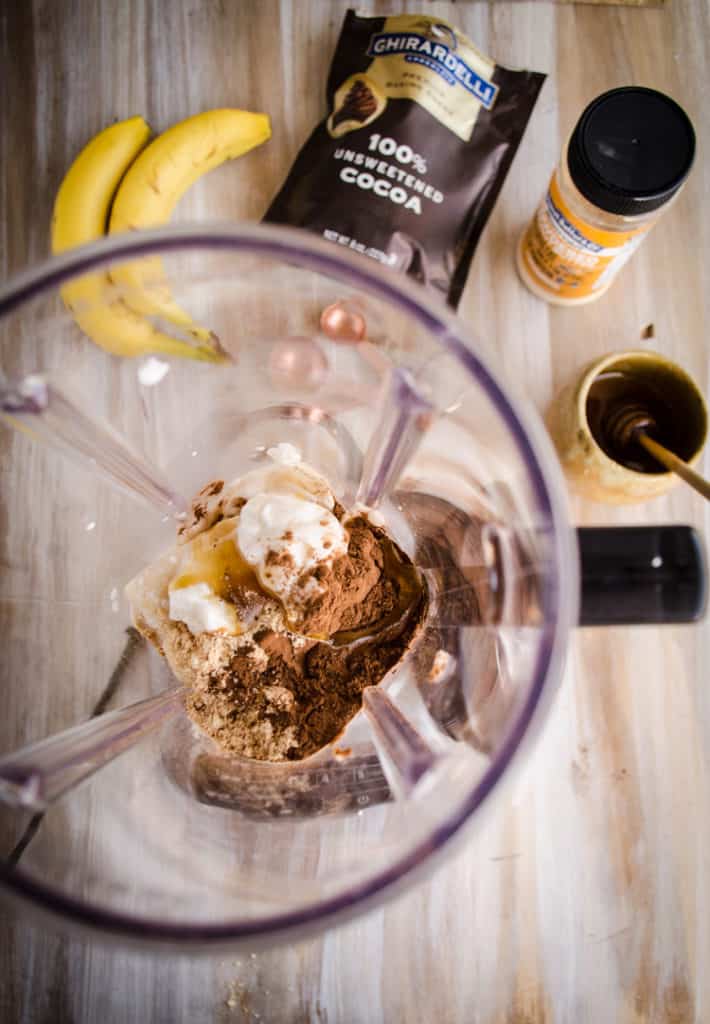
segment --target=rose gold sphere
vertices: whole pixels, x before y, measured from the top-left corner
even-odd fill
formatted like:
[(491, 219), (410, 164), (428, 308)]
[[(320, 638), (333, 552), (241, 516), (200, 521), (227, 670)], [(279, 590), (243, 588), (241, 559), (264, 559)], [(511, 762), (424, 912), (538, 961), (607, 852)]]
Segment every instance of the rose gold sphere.
[(336, 342), (348, 344), (358, 343), (366, 338), (366, 322), (363, 316), (347, 301), (339, 301), (323, 309), (320, 320), (320, 326), (323, 333), (330, 339)]
[(292, 391), (292, 390), (315, 391), (321, 386), (325, 379), (329, 368), (327, 358), (315, 341), (306, 337), (292, 337), (276, 343), (271, 352), (269, 359), (269, 373), (272, 385), (279, 390)]

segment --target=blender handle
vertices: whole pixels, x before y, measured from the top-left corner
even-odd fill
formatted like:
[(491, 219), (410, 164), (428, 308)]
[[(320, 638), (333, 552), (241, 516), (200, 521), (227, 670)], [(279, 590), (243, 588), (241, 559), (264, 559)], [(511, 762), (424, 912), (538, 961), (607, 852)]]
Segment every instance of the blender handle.
[(697, 532), (691, 526), (665, 525), (641, 527), (585, 527), (577, 529), (581, 566), (581, 596), (579, 624), (583, 626), (676, 623), (695, 622), (704, 616), (707, 594), (707, 573), (703, 544)]

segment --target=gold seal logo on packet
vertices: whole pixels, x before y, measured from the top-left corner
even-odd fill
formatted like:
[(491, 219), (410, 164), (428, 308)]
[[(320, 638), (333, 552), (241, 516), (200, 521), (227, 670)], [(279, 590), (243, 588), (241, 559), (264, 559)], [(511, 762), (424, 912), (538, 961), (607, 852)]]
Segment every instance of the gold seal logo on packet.
[(366, 75), (359, 73), (350, 76), (343, 82), (334, 95), (333, 110), (327, 122), (327, 129), (332, 138), (338, 138), (351, 131), (364, 127), (376, 119), (385, 109), (387, 100), (377, 85)]

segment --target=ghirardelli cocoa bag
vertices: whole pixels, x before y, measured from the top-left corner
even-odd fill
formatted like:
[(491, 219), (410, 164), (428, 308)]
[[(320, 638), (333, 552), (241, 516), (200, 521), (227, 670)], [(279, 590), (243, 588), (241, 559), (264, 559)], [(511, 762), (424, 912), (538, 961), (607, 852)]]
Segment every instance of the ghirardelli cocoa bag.
[(282, 188), (264, 219), (305, 228), (409, 275), (446, 296), (451, 305), (458, 305), (473, 253), (517, 149), (545, 76), (537, 72), (507, 70), (479, 52), (462, 33), (435, 16), (415, 15), (369, 18), (348, 11), (333, 59), (327, 87), (328, 117), (319, 124), (300, 152)]

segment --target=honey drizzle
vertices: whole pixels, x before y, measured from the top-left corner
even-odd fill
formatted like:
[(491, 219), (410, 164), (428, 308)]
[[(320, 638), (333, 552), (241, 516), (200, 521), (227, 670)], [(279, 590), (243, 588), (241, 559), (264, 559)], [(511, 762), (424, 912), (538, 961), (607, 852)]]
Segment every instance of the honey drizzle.
[(181, 589), (200, 583), (206, 583), (215, 595), (239, 609), (254, 601), (255, 596), (259, 601), (272, 597), (259, 581), (255, 571), (243, 557), (237, 546), (235, 534), (238, 517), (223, 519), (205, 533), (197, 535), (190, 544), (181, 571), (170, 584), (169, 590)]

